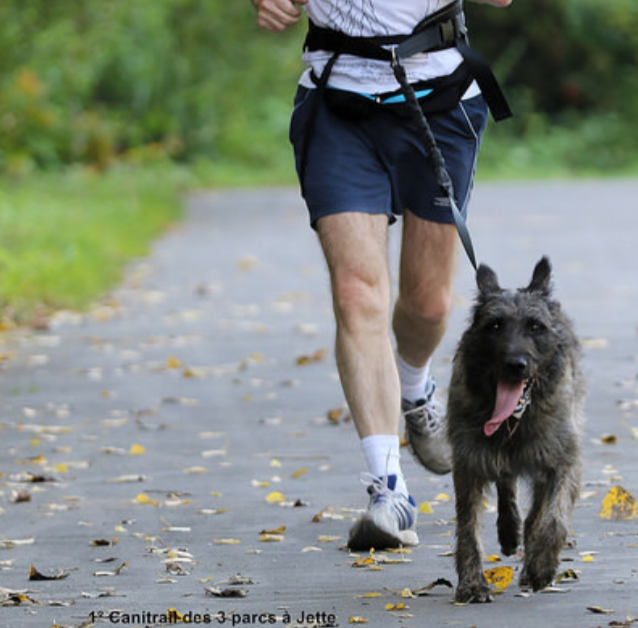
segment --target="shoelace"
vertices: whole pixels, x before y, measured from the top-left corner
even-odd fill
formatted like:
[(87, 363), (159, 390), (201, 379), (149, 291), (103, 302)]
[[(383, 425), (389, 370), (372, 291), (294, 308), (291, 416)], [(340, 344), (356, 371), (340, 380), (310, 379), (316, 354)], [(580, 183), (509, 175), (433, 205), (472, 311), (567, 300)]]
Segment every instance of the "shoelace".
[(361, 472), (360, 479), (361, 483), (365, 485), (369, 494), (376, 501), (380, 498), (388, 498), (394, 496), (394, 491), (389, 488), (387, 475), (382, 478), (376, 476), (369, 472)]
[(426, 430), (433, 435), (437, 434), (443, 427), (443, 423), (441, 416), (443, 413), (443, 406), (438, 401), (431, 399), (430, 401), (405, 411), (404, 416), (407, 419), (416, 427)]

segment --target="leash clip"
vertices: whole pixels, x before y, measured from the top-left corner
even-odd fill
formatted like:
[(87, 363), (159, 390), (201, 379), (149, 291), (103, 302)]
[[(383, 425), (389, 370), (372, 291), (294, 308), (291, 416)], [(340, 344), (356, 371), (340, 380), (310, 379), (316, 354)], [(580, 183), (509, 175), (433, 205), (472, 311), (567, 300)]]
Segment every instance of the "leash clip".
[(400, 66), (400, 61), (397, 53), (398, 45), (394, 45), (390, 47), (391, 59), (391, 64), (392, 68), (396, 68), (396, 67)]

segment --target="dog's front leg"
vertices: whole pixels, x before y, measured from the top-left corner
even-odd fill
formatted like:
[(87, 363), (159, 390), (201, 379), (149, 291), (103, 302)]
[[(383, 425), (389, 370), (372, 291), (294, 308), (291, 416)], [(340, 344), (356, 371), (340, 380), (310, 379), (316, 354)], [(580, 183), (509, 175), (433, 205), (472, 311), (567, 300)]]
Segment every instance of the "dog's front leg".
[(525, 526), (525, 560), (523, 572), (521, 576), (521, 585), (530, 586), (537, 591), (549, 586), (553, 580), (560, 562), (560, 554), (566, 542), (571, 514), (580, 489), (580, 473), (579, 464), (569, 468), (553, 471), (535, 481), (534, 490), (533, 506)]
[(456, 500), (457, 532), (457, 544), (455, 556), (458, 584), (455, 596), (456, 601), (461, 603), (474, 602), (490, 602), (489, 586), (484, 577), (482, 571), (481, 549), (479, 533), (484, 483), (472, 470), (455, 461), (453, 474)]
[(497, 525), (499, 542), (504, 555), (509, 556), (516, 553), (518, 546), (521, 542), (521, 532), (522, 524), (517, 502), (517, 482), (515, 477), (507, 475), (497, 481), (498, 503), (498, 518)]

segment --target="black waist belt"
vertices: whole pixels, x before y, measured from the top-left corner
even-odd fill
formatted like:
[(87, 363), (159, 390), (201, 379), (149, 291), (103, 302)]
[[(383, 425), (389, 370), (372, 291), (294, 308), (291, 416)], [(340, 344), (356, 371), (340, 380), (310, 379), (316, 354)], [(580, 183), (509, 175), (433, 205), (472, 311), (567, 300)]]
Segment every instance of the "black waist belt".
[(327, 84), (330, 72), (338, 56), (345, 54), (391, 62), (396, 59), (402, 60), (423, 52), (430, 52), (456, 47), (461, 54), (471, 75), (477, 82), (496, 122), (511, 116), (511, 111), (499, 85), (484, 58), (469, 46), (461, 0), (457, 0), (419, 23), (412, 34), (374, 37), (354, 37), (341, 32), (318, 26), (311, 22), (304, 46), (304, 51), (316, 51), (321, 50), (334, 53), (318, 82)]

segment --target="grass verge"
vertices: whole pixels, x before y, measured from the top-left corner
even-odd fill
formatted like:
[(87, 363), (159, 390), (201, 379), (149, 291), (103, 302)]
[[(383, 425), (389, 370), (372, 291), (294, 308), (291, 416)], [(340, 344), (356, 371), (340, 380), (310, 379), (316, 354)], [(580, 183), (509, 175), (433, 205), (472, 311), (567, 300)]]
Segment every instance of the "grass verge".
[(173, 165), (147, 167), (117, 168), (106, 174), (99, 174), (82, 168), (54, 174), (38, 172), (15, 180), (0, 179), (0, 308), (5, 324), (23, 324), (57, 309), (84, 309), (119, 281), (125, 267), (132, 259), (146, 254), (152, 241), (170, 225), (179, 220), (182, 210), (180, 194), (187, 184), (188, 175)]

